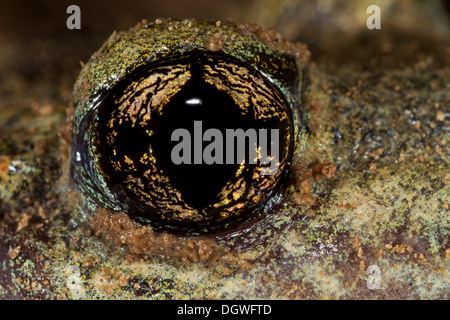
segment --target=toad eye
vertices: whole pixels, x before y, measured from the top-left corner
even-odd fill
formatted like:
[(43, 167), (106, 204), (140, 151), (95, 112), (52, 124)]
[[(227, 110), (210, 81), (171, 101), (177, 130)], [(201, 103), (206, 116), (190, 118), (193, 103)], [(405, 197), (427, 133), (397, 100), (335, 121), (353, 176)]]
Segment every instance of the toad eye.
[[(297, 131), (300, 78), (301, 74), (296, 56), (269, 48), (262, 40), (241, 32), (234, 26), (209, 24), (190, 20), (189, 25), (183, 21), (170, 23), (173, 28), (152, 24), (108, 41), (84, 68), (75, 87), (74, 96), (75, 113), (72, 150), (72, 171), (74, 179), (83, 193), (93, 204), (124, 212), (142, 224), (150, 224), (154, 229), (189, 235), (206, 234), (232, 230), (259, 217), (282, 189), (293, 153)], [(211, 33), (217, 38), (218, 31), (222, 45), (221, 50), (211, 50)]]

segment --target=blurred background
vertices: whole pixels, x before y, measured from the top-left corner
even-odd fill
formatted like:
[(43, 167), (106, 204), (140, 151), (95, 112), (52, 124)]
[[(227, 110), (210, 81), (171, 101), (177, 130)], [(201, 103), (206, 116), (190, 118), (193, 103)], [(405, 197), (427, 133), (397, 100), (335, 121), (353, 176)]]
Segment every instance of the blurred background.
[[(117, 0), (99, 0), (95, 1), (81, 0), (64, 0), (56, 1), (28, 0), (26, 1), (2, 1), (0, 5), (0, 39), (11, 41), (47, 39), (51, 38), (58, 41), (59, 47), (70, 46), (70, 53), (84, 60), (115, 30), (126, 30), (142, 19), (153, 20), (160, 17), (212, 19), (230, 19), (240, 23), (250, 20), (256, 21), (266, 27), (275, 29), (291, 40), (301, 40), (308, 44), (314, 53), (321, 54), (335, 49), (334, 43), (342, 48), (347, 56), (354, 58), (355, 53), (342, 46), (349, 41), (364, 46), (382, 36), (386, 39), (388, 33), (395, 42), (405, 42), (417, 37), (430, 38), (441, 36), (448, 32), (450, 1), (444, 0), (421, 1), (417, 0), (363, 0), (357, 1), (343, 0), (230, 0), (226, 1), (214, 0), (134, 0), (125, 2)], [(366, 29), (366, 20), (369, 15), (365, 10), (372, 4), (378, 5), (382, 10), (381, 30), (375, 31)], [(81, 8), (81, 30), (70, 30), (66, 29), (67, 7), (73, 3)], [(389, 52), (399, 46), (386, 43), (377, 43), (374, 54), (378, 52)], [(30, 47), (29, 51), (40, 51)], [(47, 50), (38, 46), (38, 49)]]

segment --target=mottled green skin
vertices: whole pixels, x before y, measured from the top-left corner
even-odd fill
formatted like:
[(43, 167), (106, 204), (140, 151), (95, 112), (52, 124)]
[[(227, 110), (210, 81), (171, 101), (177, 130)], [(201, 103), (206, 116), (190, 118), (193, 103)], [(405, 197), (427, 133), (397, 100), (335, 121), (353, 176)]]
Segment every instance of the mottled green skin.
[[(248, 30), (244, 31), (234, 24), (212, 21), (208, 22), (189, 19), (178, 21), (164, 20), (157, 23), (141, 24), (127, 32), (114, 33), (91, 58), (82, 69), (74, 87), (73, 95), (74, 113), (72, 151), (72, 169), (78, 180), (80, 189), (86, 196), (85, 202), (93, 210), (96, 202), (115, 211), (119, 209), (98, 165), (98, 156), (91, 140), (91, 126), (81, 130), (82, 119), (95, 108), (108, 91), (123, 79), (140, 67), (153, 63), (162, 59), (188, 53), (195, 50), (208, 51), (225, 54), (242, 62), (265, 75), (284, 95), (292, 112), (295, 134), (298, 144), (300, 134), (305, 134), (305, 122), (308, 115), (303, 104), (305, 91), (306, 67), (293, 50), (288, 50), (281, 44), (269, 44)], [(89, 155), (81, 154), (81, 157), (90, 158), (93, 164), (91, 173), (75, 159), (79, 143), (86, 143)]]

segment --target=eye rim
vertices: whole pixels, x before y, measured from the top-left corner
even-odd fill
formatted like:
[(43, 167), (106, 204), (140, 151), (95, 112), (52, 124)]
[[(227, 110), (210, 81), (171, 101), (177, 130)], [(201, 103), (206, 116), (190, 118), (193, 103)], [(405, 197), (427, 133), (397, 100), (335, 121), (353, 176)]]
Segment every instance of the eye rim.
[[(162, 60), (175, 59), (181, 55), (185, 55), (197, 50), (208, 51), (206, 44), (211, 37), (201, 37), (186, 46), (187, 36), (194, 31), (212, 35), (217, 30), (234, 42), (226, 41), (221, 50), (211, 52), (215, 54), (224, 54), (255, 70), (271, 83), (285, 98), (293, 124), (292, 144), (291, 149), (296, 145), (304, 116), (300, 111), (303, 94), (302, 88), (304, 69), (304, 63), (300, 61), (297, 55), (271, 46), (256, 36), (241, 33), (238, 26), (230, 24), (223, 24), (219, 27), (213, 22), (198, 21), (191, 19), (171, 22), (164, 24), (148, 24), (130, 32), (111, 36), (98, 52), (94, 54), (90, 61), (85, 65), (74, 87), (74, 103), (75, 107), (72, 146), (72, 158), (76, 159), (76, 146), (83, 145), (91, 152), (89, 134), (89, 130), (83, 127), (83, 123), (90, 123), (89, 117), (95, 117), (97, 108), (117, 84), (140, 68), (149, 68), (152, 64)], [(110, 201), (114, 197), (105, 186), (106, 182), (101, 180), (100, 185), (86, 183), (88, 177), (93, 175), (100, 177), (97, 173), (93, 172), (93, 168), (88, 166), (85, 170), (75, 166), (73, 159), (71, 169), (74, 180), (83, 181), (81, 188), (83, 193), (98, 195), (96, 200), (87, 204), (93, 209), (99, 204), (115, 211), (123, 211), (123, 208)], [(139, 46), (139, 39), (151, 32), (167, 32), (167, 26), (173, 23), (179, 27), (178, 32), (169, 34), (178, 36), (169, 48), (155, 45), (151, 40), (145, 47)], [(133, 59), (121, 60), (121, 53), (118, 49), (120, 43), (127, 43), (127, 49), (131, 40), (132, 50), (138, 52), (139, 60), (134, 54)], [(237, 226), (246, 223), (236, 218), (232, 228), (234, 232)], [(287, 177), (289, 170), (288, 163), (283, 174), (283, 180)], [(267, 206), (274, 197), (270, 196), (261, 206)], [(204, 234), (221, 232), (211, 228), (211, 232), (201, 232)], [(280, 189), (283, 183), (279, 182), (276, 189)], [(112, 70), (110, 74), (105, 74), (104, 70)], [(148, 54), (147, 50), (151, 50), (154, 54)], [(291, 151), (289, 162), (293, 155)], [(258, 220), (260, 215), (252, 220)], [(191, 230), (189, 234), (196, 235)], [(90, 197), (85, 197), (88, 202)]]

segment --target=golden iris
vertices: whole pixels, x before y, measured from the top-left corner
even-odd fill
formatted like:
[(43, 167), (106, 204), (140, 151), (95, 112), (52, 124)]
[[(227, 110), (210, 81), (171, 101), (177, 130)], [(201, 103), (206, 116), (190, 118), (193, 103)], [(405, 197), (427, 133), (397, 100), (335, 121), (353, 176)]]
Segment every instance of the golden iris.
[[(229, 50), (212, 51), (210, 47), (190, 42), (190, 46), (181, 46), (178, 40), (172, 44), (172, 53), (156, 55), (150, 59), (144, 55), (129, 65), (124, 74), (107, 85), (93, 85), (88, 90), (80, 89), (80, 83), (91, 85), (92, 78), (104, 77), (106, 70), (102, 69), (100, 77), (94, 61), (90, 67), (93, 77), (79, 80), (74, 94), (86, 90), (91, 100), (78, 96), (75, 100), (75, 114), (72, 150), (72, 174), (80, 188), (92, 203), (124, 212), (141, 223), (150, 224), (154, 229), (193, 235), (230, 230), (256, 219), (275, 195), (281, 191), (283, 180), (287, 175), (295, 141), (294, 115), (292, 105), (293, 99), (272, 79), (253, 63), (249, 63), (238, 54), (230, 54)], [(236, 159), (240, 148), (238, 142), (244, 142), (245, 157)], [(159, 25), (148, 25), (145, 30), (160, 29)], [(241, 140), (238, 135), (229, 137), (230, 132), (245, 134)], [(236, 33), (231, 27), (223, 26), (221, 30)], [(259, 157), (263, 151), (267, 153), (268, 162)], [(263, 139), (268, 139), (265, 145), (269, 150), (262, 150)], [(181, 138), (177, 132), (187, 133)], [(116, 45), (117, 40), (105, 47)], [(103, 57), (108, 59), (109, 51)], [(275, 142), (276, 152), (272, 148)]]

